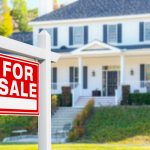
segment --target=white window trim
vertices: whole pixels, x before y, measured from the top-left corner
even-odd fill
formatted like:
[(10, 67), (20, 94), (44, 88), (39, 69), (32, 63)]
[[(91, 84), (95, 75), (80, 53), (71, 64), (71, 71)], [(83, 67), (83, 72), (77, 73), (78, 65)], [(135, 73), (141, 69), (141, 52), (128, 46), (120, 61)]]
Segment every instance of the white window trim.
[[(118, 40), (118, 25), (116, 24), (108, 24), (107, 27), (107, 42), (113, 44), (117, 44), (118, 42), (117, 38)], [(116, 26), (116, 41), (114, 42), (110, 42), (109, 39), (109, 26), (111, 26), (114, 25)]]
[[(73, 46), (79, 46), (84, 45), (84, 26), (74, 26), (73, 29)], [(83, 32), (82, 34), (83, 38), (82, 36), (83, 39), (83, 42), (79, 44), (74, 44), (74, 29), (77, 28), (82, 28)]]

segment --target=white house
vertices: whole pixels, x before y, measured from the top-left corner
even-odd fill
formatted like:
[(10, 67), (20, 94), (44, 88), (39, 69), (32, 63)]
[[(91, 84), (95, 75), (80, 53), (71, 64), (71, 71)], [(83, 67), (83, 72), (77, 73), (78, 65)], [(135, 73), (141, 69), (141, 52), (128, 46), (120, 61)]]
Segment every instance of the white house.
[[(73, 106), (83, 107), (87, 101), (92, 95), (94, 90), (98, 90), (95, 96), (96, 105), (119, 105), (121, 98), (121, 85), (130, 85), (132, 93), (137, 92), (149, 92), (150, 76), (150, 0), (78, 0), (57, 10), (44, 14), (47, 12), (42, 12), (43, 15), (30, 22), (33, 27), (33, 41), (34, 45), (37, 45), (37, 34), (44, 29), (48, 31), (52, 38), (52, 50), (61, 54), (60, 60), (56, 63), (52, 63), (52, 93), (55, 94), (61, 93), (61, 86), (72, 86), (73, 102)], [(47, 4), (42, 5), (43, 11), (47, 10), (47, 5), (51, 2), (47, 0)]]

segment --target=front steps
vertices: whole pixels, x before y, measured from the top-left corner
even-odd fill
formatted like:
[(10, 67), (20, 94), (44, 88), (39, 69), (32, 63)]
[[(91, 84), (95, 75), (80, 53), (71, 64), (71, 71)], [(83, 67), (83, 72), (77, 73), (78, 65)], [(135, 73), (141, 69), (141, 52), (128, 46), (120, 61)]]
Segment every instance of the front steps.
[(84, 96), (80, 96), (76, 102), (75, 105), (75, 107), (80, 108), (86, 107), (85, 106), (90, 99), (94, 99), (95, 101), (95, 107), (102, 107), (111, 106), (115, 106), (116, 105), (115, 98), (116, 97), (94, 97)]
[(79, 108), (65, 107), (59, 107), (59, 108), (56, 112), (52, 117), (52, 126), (51, 124), (52, 130), (52, 143), (65, 143), (67, 138), (67, 134), (69, 131), (70, 128), (71, 130), (72, 124), (77, 114), (78, 113), (83, 109)]

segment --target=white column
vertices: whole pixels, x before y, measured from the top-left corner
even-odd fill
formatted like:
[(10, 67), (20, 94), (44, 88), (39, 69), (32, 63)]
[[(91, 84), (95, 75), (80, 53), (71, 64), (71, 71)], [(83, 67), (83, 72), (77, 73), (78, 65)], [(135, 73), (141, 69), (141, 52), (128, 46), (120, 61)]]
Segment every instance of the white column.
[(51, 47), (50, 44), (51, 43), (49, 34), (45, 31), (42, 31), (39, 35), (38, 42), (38, 46), (44, 49), (45, 49), (46, 57), (46, 58), (44, 61), (40, 62), (40, 90), (39, 88), (40, 96), (40, 100), (39, 105), (40, 111), (40, 115), (38, 119), (38, 131), (39, 145), (38, 150), (51, 150), (51, 88), (50, 84), (51, 76), (51, 65), (50, 58), (51, 56), (49, 55)]
[(125, 82), (126, 78), (126, 71), (125, 62), (125, 58), (124, 54), (121, 54), (120, 59), (120, 79), (121, 85), (124, 85), (126, 81)]
[(82, 57), (79, 57), (78, 60), (79, 76), (79, 86), (80, 88), (79, 89), (81, 90), (79, 92), (81, 93), (79, 93), (81, 97), (82, 96), (83, 84), (83, 62)]

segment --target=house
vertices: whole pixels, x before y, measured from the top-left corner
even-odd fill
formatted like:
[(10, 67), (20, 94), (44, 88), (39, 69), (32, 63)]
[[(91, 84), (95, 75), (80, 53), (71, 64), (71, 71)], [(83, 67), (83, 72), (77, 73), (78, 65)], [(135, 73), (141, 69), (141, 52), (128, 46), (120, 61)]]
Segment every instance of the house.
[[(52, 38), (51, 42), (53, 51), (61, 54), (60, 60), (56, 63), (52, 63), (52, 94), (60, 94), (62, 86), (71, 86), (73, 97), (73, 107), (83, 107), (90, 97), (95, 96), (96, 106), (100, 106), (119, 105), (121, 98), (121, 85), (130, 85), (131, 91), (132, 93), (139, 92), (143, 93), (145, 92), (149, 92), (150, 78), (150, 0), (78, 0), (68, 5), (54, 11), (46, 8), (51, 1), (46, 0), (45, 4), (41, 5), (42, 15), (29, 23), (33, 26), (33, 41), (34, 45), (37, 45), (37, 34), (43, 29), (48, 31)], [(49, 10), (49, 12), (45, 11)]]

